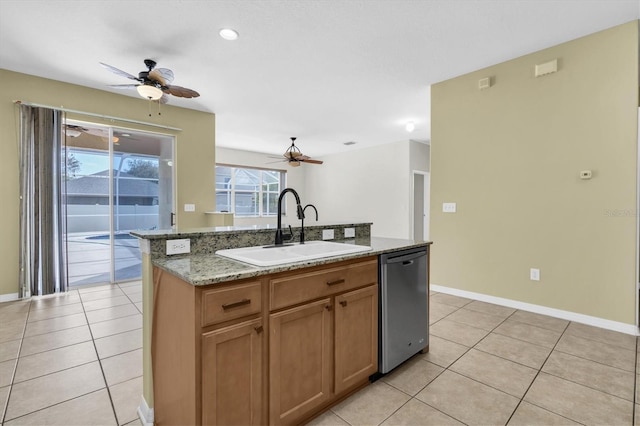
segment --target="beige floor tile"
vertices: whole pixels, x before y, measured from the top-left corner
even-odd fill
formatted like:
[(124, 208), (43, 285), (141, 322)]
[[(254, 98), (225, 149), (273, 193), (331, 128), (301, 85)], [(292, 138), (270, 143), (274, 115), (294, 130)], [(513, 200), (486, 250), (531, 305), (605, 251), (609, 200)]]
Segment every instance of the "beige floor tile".
[(75, 314), (84, 313), (84, 311), (81, 303), (74, 303), (71, 304), (33, 310), (30, 312), (28, 320), (30, 322), (45, 320), (52, 318)]
[(472, 348), (449, 368), (451, 370), (519, 398), (523, 396), (539, 371), (513, 362)]
[(125, 353), (101, 360), (102, 366), (107, 384), (111, 386), (143, 375), (142, 363), (142, 349), (138, 349), (130, 352)]
[(532, 368), (540, 369), (551, 351), (551, 348), (547, 348), (499, 334), (495, 333), (490, 333), (474, 347), (477, 349), (501, 357)]
[(78, 397), (105, 387), (103, 376), (98, 362), (94, 362), (16, 384), (12, 388), (6, 412), (5, 420), (10, 420), (65, 401)]
[(540, 373), (525, 396), (524, 400), (560, 415), (584, 424), (611, 425), (631, 424), (633, 417), (633, 403), (593, 389), (544, 373)]
[(444, 370), (442, 367), (424, 360), (418, 357), (414, 357), (398, 367), (386, 375), (381, 379), (386, 383), (407, 394), (414, 396)]
[(0, 362), (0, 387), (3, 387), (11, 385), (15, 368), (17, 361), (16, 359), (8, 360), (9, 361)]
[(91, 337), (88, 326), (84, 325), (79, 327), (72, 328), (35, 336), (24, 338), (19, 356), (25, 356), (58, 348), (83, 342), (90, 341)]
[(440, 375), (415, 397), (419, 400), (468, 425), (504, 425), (507, 421), (517, 406), (519, 399), (451, 371), (447, 370)]
[(140, 403), (142, 392), (143, 394), (143, 381), (142, 376), (134, 379), (126, 381), (110, 387), (111, 396), (119, 425), (123, 425), (138, 419), (137, 409)]
[(470, 326), (490, 331), (494, 329), (505, 320), (501, 317), (495, 316), (490, 314), (469, 310), (465, 308), (462, 308), (447, 316), (447, 320), (455, 321)]
[(22, 319), (17, 319), (0, 323), (0, 343), (21, 339), (23, 336), (26, 324), (26, 316)]
[(82, 294), (81, 297), (83, 303), (102, 299), (106, 299), (124, 295), (124, 292), (119, 288), (115, 286), (107, 290), (103, 290), (85, 293)]
[(137, 329), (142, 327), (142, 314), (136, 314), (116, 319), (90, 324), (91, 329), (94, 339), (100, 338), (132, 330)]
[(462, 307), (473, 301), (469, 299), (461, 297), (447, 294), (443, 293), (439, 293), (430, 297), (430, 301), (440, 303), (451, 305), (457, 307)]
[(613, 331), (578, 323), (572, 322), (567, 329), (565, 333), (575, 336), (584, 338), (606, 344), (630, 350), (636, 349), (636, 337), (631, 335)]
[(139, 312), (136, 307), (129, 303), (129, 304), (122, 305), (114, 307), (96, 310), (87, 312), (86, 316), (90, 324), (105, 321), (111, 320), (127, 316), (138, 314)]
[(137, 349), (142, 348), (142, 329), (137, 329), (131, 331), (117, 334), (98, 339), (95, 340), (95, 345), (100, 359), (102, 359)]
[(446, 318), (430, 326), (430, 334), (467, 346), (473, 346), (489, 333), (489, 331), (452, 321)]
[(71, 304), (75, 304), (81, 302), (80, 297), (76, 290), (62, 294), (59, 294), (47, 296), (33, 297), (30, 309), (33, 310), (45, 309), (60, 306)]
[(133, 280), (135, 281), (130, 281), (118, 283), (117, 285), (122, 289), (130, 287), (142, 287), (142, 281), (140, 280)]
[(632, 350), (626, 350), (619, 347), (603, 344), (598, 344), (591, 340), (567, 334), (564, 334), (556, 346), (555, 350), (594, 361), (611, 366), (628, 371), (635, 372), (636, 358), (636, 352)]
[(512, 320), (537, 326), (543, 328), (560, 332), (564, 331), (569, 323), (569, 321), (561, 319), (526, 311), (519, 310), (513, 314), (509, 319)]
[(131, 303), (127, 296), (123, 295), (103, 299), (93, 300), (94, 301), (83, 302), (84, 307), (87, 312), (90, 311), (112, 307), (117, 306), (129, 304)]
[(330, 410), (328, 410), (319, 416), (311, 420), (310, 422), (306, 423), (306, 426), (350, 426), (350, 424), (342, 419)]
[(0, 419), (3, 418), (11, 386), (7, 386), (5, 387), (0, 387)]
[(102, 389), (38, 411), (5, 423), (5, 426), (30, 425), (75, 426), (96, 426), (117, 425), (116, 421), (107, 390)]
[(635, 400), (636, 402), (640, 402), (640, 375), (638, 374), (636, 374), (635, 391)]
[(78, 313), (44, 320), (26, 323), (25, 337), (28, 337), (76, 327), (86, 325), (87, 321), (84, 313)]
[(634, 425), (640, 425), (640, 405), (636, 404), (634, 410)]
[(462, 426), (464, 424), (429, 406), (415, 399), (411, 399), (390, 417), (382, 423), (382, 426), (407, 425), (405, 426), (426, 425), (440, 425), (444, 426), (449, 425), (455, 426), (458, 425)]
[(103, 284), (99, 285), (89, 286), (83, 287), (79, 287), (77, 290), (80, 295), (82, 295), (91, 292), (108, 290), (114, 287), (114, 285), (110, 284)]
[(428, 361), (445, 368), (449, 366), (465, 353), (469, 348), (463, 345), (438, 337), (434, 335), (429, 335), (429, 352), (425, 354), (419, 354), (415, 356), (427, 361)]
[(18, 357), (18, 352), (20, 348), (21, 340), (14, 340), (12, 341), (4, 342), (0, 343), (0, 362), (7, 361)]
[(411, 397), (381, 381), (377, 381), (332, 408), (332, 411), (352, 425), (378, 425), (409, 400)]
[(562, 334), (562, 332), (550, 330), (536, 326), (516, 321), (510, 317), (495, 329), (494, 332), (500, 334), (549, 348), (553, 348), (556, 343)]
[(141, 291), (140, 293), (134, 293), (126, 296), (130, 299), (130, 301), (133, 303), (138, 303), (142, 302), (143, 298)]
[(85, 342), (19, 358), (15, 376), (14, 383), (18, 383), (48, 374), (95, 361), (97, 357), (93, 342)]
[(144, 426), (139, 418), (137, 419), (125, 424), (124, 426)]
[(523, 401), (518, 407), (507, 425), (512, 426), (529, 426), (533, 425), (548, 426), (580, 425), (581, 424), (531, 404)]
[(545, 364), (542, 371), (610, 394), (630, 401), (634, 401), (634, 385), (635, 375), (634, 373), (581, 358), (563, 353), (558, 351), (554, 351)]
[(429, 305), (429, 317), (430, 325), (444, 318), (453, 312), (459, 309), (458, 307), (435, 302), (431, 301)]
[(480, 301), (472, 301), (472, 302), (464, 306), (464, 308), (478, 312), (489, 314), (500, 317), (503, 319), (505, 319), (514, 313), (516, 309)]
[(4, 302), (0, 303), (0, 323), (4, 323), (5, 321), (9, 321), (15, 319), (23, 318), (29, 311), (31, 302), (28, 298), (24, 300), (21, 300), (9, 302)]
[(137, 286), (133, 286), (123, 287), (122, 289), (123, 293), (129, 296), (135, 294), (142, 293), (142, 286), (140, 285), (135, 285)]
[(143, 304), (142, 302), (139, 302), (135, 303), (136, 308), (137, 308), (140, 313), (143, 313)]

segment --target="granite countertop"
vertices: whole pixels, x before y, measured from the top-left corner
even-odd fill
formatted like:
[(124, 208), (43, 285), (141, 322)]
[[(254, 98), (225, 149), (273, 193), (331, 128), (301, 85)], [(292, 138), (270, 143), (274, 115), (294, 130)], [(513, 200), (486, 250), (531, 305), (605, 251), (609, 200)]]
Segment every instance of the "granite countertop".
[(330, 257), (266, 267), (256, 266), (211, 254), (183, 255), (172, 257), (161, 258), (153, 260), (154, 265), (172, 274), (193, 285), (199, 286), (225, 282), (264, 275), (337, 262), (345, 260), (360, 258), (417, 247), (427, 247), (431, 242), (375, 237), (367, 237), (333, 242), (353, 243), (373, 247), (370, 251)]

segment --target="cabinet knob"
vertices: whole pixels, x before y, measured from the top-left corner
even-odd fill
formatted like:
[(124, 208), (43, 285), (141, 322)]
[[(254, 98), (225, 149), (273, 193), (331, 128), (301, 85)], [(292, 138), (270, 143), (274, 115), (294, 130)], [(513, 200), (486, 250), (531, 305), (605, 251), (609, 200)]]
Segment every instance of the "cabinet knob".
[(327, 311), (331, 311), (332, 310), (332, 306), (330, 305), (326, 305), (325, 308)]
[(257, 334), (258, 334), (262, 333), (263, 329), (263, 326), (258, 326), (253, 328), (255, 329), (255, 330)]
[(344, 307), (346, 307), (348, 303), (347, 302), (346, 300), (342, 300), (344, 301), (340, 301), (340, 305)]

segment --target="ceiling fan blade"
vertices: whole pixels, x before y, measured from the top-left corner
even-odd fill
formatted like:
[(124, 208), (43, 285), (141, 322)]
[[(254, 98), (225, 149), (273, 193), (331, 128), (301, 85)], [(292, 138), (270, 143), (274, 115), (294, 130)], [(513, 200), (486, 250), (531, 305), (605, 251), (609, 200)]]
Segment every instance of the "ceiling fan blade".
[(188, 98), (192, 98), (200, 96), (199, 93), (191, 89), (186, 88), (178, 86), (171, 86), (167, 85), (165, 90), (163, 89), (165, 92), (178, 97)]
[(305, 163), (314, 164), (323, 164), (323, 161), (319, 160), (305, 159), (306, 160), (301, 160), (299, 161), (304, 161)]
[(161, 104), (165, 104), (168, 103), (169, 97), (165, 94), (163, 94), (161, 98), (157, 101)]
[(138, 77), (134, 76), (131, 74), (126, 72), (107, 64), (100, 62), (100, 66), (101, 65), (108, 70), (116, 74), (133, 80), (140, 81)]
[(109, 87), (117, 89), (129, 89), (134, 88), (138, 86), (138, 84), (121, 84), (119, 85), (107, 85), (107, 87)]
[(164, 86), (172, 82), (174, 78), (174, 73), (170, 69), (164, 68), (155, 68), (148, 74), (149, 78), (155, 80), (159, 82)]
[(274, 161), (265, 163), (265, 164), (269, 164), (280, 163), (287, 162), (287, 160), (277, 160), (279, 161)]

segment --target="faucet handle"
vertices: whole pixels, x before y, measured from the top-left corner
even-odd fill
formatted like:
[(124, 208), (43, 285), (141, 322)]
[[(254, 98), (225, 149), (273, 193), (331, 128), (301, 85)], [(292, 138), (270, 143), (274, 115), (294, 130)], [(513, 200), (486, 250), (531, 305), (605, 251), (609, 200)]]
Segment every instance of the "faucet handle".
[(291, 225), (288, 225), (289, 229), (289, 234), (287, 235), (283, 235), (283, 240), (289, 241), (290, 240), (293, 238), (293, 233)]

